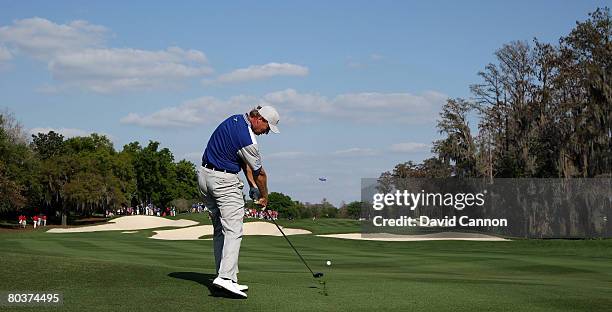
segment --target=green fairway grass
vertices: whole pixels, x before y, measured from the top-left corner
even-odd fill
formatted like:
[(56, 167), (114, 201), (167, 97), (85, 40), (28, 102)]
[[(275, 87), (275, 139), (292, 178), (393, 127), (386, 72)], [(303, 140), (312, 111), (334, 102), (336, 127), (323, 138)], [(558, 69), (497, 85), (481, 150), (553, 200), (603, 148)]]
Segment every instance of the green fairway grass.
[[(76, 311), (313, 311), (607, 311), (612, 308), (612, 240), (519, 240), (504, 242), (433, 241), (423, 242), (390, 242), (356, 241), (317, 237), (313, 235), (298, 235), (289, 237), (314, 270), (325, 273), (327, 296), (322, 292), (322, 286), (313, 279), (282, 237), (244, 236), (240, 259), (240, 282), (250, 286), (249, 298), (245, 300), (227, 298), (211, 287), (214, 269), (211, 240), (167, 241), (150, 239), (153, 230), (142, 230), (134, 234), (111, 232), (56, 234), (46, 233), (42, 230), (26, 231), (15, 230), (0, 232), (0, 291), (39, 291), (64, 293), (64, 306), (48, 310)], [(336, 228), (341, 232), (355, 232), (359, 228), (355, 221), (329, 219), (286, 221), (280, 222), (287, 227), (305, 228), (317, 233), (329, 233)], [(0, 307), (1, 311), (41, 311), (45, 307)], [(204, 223), (205, 213), (191, 217)], [(332, 260), (330, 268), (324, 264), (326, 260)]]

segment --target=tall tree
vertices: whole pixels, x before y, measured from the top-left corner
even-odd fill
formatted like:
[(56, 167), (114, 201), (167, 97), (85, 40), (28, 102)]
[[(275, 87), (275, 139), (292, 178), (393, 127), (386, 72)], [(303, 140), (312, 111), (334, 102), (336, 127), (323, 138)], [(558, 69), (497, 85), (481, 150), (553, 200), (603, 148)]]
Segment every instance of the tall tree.
[(346, 208), (348, 217), (354, 219), (359, 219), (361, 216), (362, 202), (358, 201), (354, 201), (350, 203), (346, 206)]
[(186, 160), (182, 160), (175, 164), (176, 186), (176, 198), (191, 199), (195, 199), (199, 197), (198, 185), (196, 168), (194, 164)]
[(446, 135), (446, 138), (435, 142), (433, 149), (446, 164), (454, 163), (454, 175), (461, 177), (468, 177), (476, 175), (476, 147), (472, 136), (467, 117), (469, 112), (473, 109), (473, 104), (461, 98), (455, 99), (448, 99), (441, 112), (437, 127), (440, 133)]
[(48, 159), (52, 157), (60, 155), (65, 153), (64, 136), (53, 131), (49, 131), (48, 133), (40, 133), (32, 135), (32, 142), (30, 145), (35, 153), (38, 155), (39, 159), (43, 160)]
[[(133, 145), (129, 148), (134, 148), (137, 152), (134, 156), (134, 167), (137, 184), (137, 194), (140, 202), (147, 203), (153, 203), (158, 206), (164, 206), (176, 198), (176, 173), (174, 169), (174, 158), (169, 149), (165, 148), (159, 150), (159, 142), (150, 141), (147, 146), (138, 151), (138, 145)], [(131, 149), (127, 152), (133, 152)]]
[(562, 82), (569, 85), (574, 90), (570, 110), (572, 117), (570, 140), (579, 144), (569, 151), (574, 154), (573, 160), (581, 176), (592, 176), (612, 172), (612, 166), (612, 109), (612, 21), (609, 9), (598, 9), (589, 15), (589, 19), (583, 22), (577, 22), (576, 26), (569, 35), (561, 39), (560, 46), (561, 54), (567, 57), (561, 63), (561, 69), (575, 74)]
[(269, 201), (267, 206), (270, 210), (274, 210), (279, 212), (279, 216), (287, 218), (300, 218), (299, 212), (294, 203), (290, 197), (282, 193), (275, 192), (271, 192), (268, 197)]
[(28, 147), (26, 137), (19, 122), (15, 119), (13, 115), (5, 112), (0, 114), (0, 211), (13, 211), (25, 207), (28, 202), (37, 199), (40, 194), (40, 184), (38, 183), (37, 174), (38, 163), (32, 152)]

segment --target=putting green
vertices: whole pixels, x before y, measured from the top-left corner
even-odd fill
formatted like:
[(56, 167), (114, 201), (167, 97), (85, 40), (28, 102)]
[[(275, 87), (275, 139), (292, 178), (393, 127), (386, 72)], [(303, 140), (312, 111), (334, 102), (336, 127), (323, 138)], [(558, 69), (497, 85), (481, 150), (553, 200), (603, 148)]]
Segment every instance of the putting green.
[[(328, 296), (322, 293), (321, 285), (316, 283), (282, 237), (250, 236), (244, 238), (240, 258), (240, 282), (250, 285), (248, 300), (227, 299), (209, 286), (214, 272), (211, 240), (167, 241), (150, 239), (153, 230), (143, 230), (130, 234), (115, 232), (52, 234), (41, 231), (28, 232), (12, 231), (0, 233), (0, 291), (42, 291), (63, 293), (64, 301), (61, 311), (181, 311), (234, 310), (257, 311), (378, 311), (382, 310), (429, 311), (603, 311), (612, 307), (612, 240), (569, 241), (565, 240), (518, 240), (506, 242), (429, 241), (425, 242), (399, 242), (357, 241), (318, 237), (314, 234), (355, 232), (356, 223), (346, 220), (299, 220), (282, 225), (313, 230), (314, 235), (300, 235), (289, 237), (315, 271), (324, 272)], [(41, 311), (44, 307), (6, 308), (15, 311)], [(325, 266), (325, 260), (332, 260), (332, 266)]]

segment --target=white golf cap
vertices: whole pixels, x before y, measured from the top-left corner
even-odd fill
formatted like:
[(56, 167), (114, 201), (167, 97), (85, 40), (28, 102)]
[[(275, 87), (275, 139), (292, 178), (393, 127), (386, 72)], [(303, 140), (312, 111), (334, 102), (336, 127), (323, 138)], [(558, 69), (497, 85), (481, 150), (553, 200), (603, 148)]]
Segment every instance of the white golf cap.
[(270, 106), (263, 106), (258, 110), (260, 115), (268, 122), (270, 129), (273, 133), (280, 133), (280, 132), (277, 126), (280, 118), (278, 113), (274, 107)]

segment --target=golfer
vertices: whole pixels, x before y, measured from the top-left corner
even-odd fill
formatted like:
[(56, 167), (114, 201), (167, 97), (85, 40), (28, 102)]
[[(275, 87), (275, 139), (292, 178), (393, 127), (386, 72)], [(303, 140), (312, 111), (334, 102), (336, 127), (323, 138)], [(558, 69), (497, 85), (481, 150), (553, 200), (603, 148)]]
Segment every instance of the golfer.
[(244, 185), (237, 175), (242, 168), (250, 188), (249, 195), (253, 198), (260, 198), (259, 203), (263, 207), (267, 206), (268, 195), (267, 186), (267, 176), (262, 166), (262, 162), (256, 138), (257, 135), (267, 134), (271, 131), (278, 134), (279, 113), (271, 106), (259, 106), (246, 114), (240, 114), (231, 116), (221, 123), (212, 134), (202, 156), (202, 165), (199, 169), (198, 178), (199, 189), (209, 210), (214, 229), (213, 239), (216, 270), (218, 275), (213, 282), (214, 285), (240, 297), (246, 298), (248, 286), (238, 284), (238, 260), (243, 231), (244, 208), (245, 204), (242, 190)]

